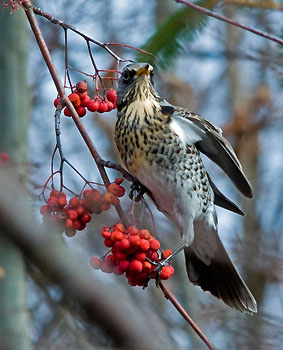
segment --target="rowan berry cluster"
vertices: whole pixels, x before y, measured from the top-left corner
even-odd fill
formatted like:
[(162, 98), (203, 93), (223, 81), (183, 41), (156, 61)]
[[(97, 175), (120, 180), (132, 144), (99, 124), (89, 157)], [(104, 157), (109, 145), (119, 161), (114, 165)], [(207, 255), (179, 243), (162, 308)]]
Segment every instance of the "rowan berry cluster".
[[(173, 253), (169, 248), (161, 253), (159, 241), (153, 237), (147, 229), (143, 229), (139, 230), (136, 226), (130, 226), (127, 230), (120, 222), (112, 227), (103, 227), (101, 234), (104, 239), (105, 246), (111, 248), (110, 253), (104, 258), (93, 257), (90, 262), (93, 268), (102, 270), (104, 272), (119, 275), (125, 274), (130, 286), (145, 286), (150, 278), (156, 278), (157, 276), (154, 270), (159, 262), (171, 255)], [(174, 272), (174, 267), (167, 265), (162, 268), (159, 277), (160, 279), (165, 280), (171, 277)]]
[[(86, 113), (86, 109), (91, 112), (100, 112), (98, 113), (110, 112), (111, 110), (116, 108), (117, 94), (116, 90), (112, 89), (109, 90), (106, 95), (106, 98), (101, 96), (97, 95), (92, 100), (87, 93), (87, 84), (84, 80), (76, 84), (76, 89), (68, 97), (72, 103), (78, 113), (79, 117), (84, 117)], [(71, 116), (69, 109), (65, 106), (64, 113), (65, 116)], [(58, 96), (54, 101), (54, 105), (56, 108), (61, 100)]]
[(40, 212), (43, 217), (43, 223), (48, 225), (56, 224), (52, 229), (57, 229), (59, 233), (65, 232), (68, 237), (71, 237), (75, 235), (77, 231), (83, 230), (92, 218), (92, 214), (99, 214), (103, 211), (107, 211), (111, 205), (116, 205), (120, 202), (118, 197), (122, 197), (125, 193), (125, 188), (121, 184), (124, 178), (116, 178), (114, 182), (107, 187), (107, 191), (104, 195), (96, 189), (88, 189), (83, 192), (81, 197), (71, 197), (68, 203), (65, 192), (60, 192), (56, 190), (51, 191), (46, 204), (41, 207)]

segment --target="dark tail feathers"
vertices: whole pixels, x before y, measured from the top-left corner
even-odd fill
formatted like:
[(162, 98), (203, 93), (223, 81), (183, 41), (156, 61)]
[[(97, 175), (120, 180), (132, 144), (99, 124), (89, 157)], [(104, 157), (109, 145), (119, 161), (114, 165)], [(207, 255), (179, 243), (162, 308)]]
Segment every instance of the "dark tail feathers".
[(185, 249), (186, 267), (189, 279), (192, 283), (200, 286), (205, 291), (210, 291), (212, 295), (220, 299), (229, 306), (235, 309), (252, 314), (257, 312), (257, 307), (255, 299), (238, 273), (228, 255), (219, 237), (217, 232), (213, 232), (218, 236), (216, 237), (217, 243), (217, 249), (209, 265), (206, 264), (198, 258), (193, 249), (193, 245)]

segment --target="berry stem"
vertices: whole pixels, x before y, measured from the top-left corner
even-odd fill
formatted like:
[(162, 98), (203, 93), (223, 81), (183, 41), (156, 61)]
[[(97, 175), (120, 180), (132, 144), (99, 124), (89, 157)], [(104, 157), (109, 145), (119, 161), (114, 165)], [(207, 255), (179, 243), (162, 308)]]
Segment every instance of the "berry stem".
[(198, 335), (203, 341), (206, 345), (208, 349), (213, 350), (215, 349), (212, 343), (210, 343), (206, 336), (204, 334), (197, 325), (188, 314), (185, 309), (181, 305), (163, 282), (159, 280), (159, 285), (164, 294), (165, 298), (167, 298), (174, 306), (177, 310)]
[[(29, 0), (28, 0), (23, 4), (26, 10), (25, 13), (27, 17), (43, 57), (48, 68), (53, 81), (56, 87), (58, 92), (61, 99), (69, 110), (74, 121), (92, 156), (97, 166), (99, 172), (104, 183), (107, 188), (110, 183), (109, 179), (104, 167), (99, 164), (99, 161), (101, 158), (96, 149), (91, 139), (81, 121), (73, 105), (67, 96), (54, 64), (51, 57), (49, 50), (43, 37), (37, 21), (35, 17), (35, 13), (34, 7)], [(119, 204), (115, 205), (117, 213), (124, 224), (128, 227), (128, 221), (120, 205)], [(117, 56), (117, 61), (119, 58)]]

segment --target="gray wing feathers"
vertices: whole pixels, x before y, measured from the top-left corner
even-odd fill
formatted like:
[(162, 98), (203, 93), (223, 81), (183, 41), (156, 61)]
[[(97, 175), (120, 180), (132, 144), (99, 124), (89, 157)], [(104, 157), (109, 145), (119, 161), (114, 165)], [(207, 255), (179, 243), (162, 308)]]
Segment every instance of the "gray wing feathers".
[(194, 143), (197, 148), (208, 157), (222, 168), (224, 172), (228, 175), (234, 184), (242, 194), (249, 198), (253, 198), (253, 192), (250, 184), (243, 172), (241, 165), (230, 144), (222, 135), (221, 129), (199, 116), (188, 112), (180, 108), (176, 108), (172, 116), (172, 120), (183, 130), (184, 140), (187, 136), (186, 142), (190, 144)]
[(245, 213), (234, 203), (223, 194), (220, 191), (210, 178), (208, 174), (207, 174), (210, 185), (213, 190), (214, 194), (214, 204), (223, 208), (231, 211), (240, 215), (245, 216)]

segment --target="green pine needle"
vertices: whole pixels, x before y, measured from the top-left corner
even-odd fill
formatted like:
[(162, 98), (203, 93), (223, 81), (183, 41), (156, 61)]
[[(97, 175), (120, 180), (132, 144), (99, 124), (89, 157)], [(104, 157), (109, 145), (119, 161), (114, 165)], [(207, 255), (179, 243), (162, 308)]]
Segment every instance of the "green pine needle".
[[(152, 56), (139, 52), (136, 57), (136, 62), (146, 62), (157, 65), (162, 69), (164, 69), (170, 65), (183, 48), (183, 43), (186, 41), (193, 41), (197, 34), (204, 29), (208, 21), (208, 16), (205, 15), (189, 7), (186, 7), (174, 13), (163, 23), (159, 27), (155, 33), (151, 37), (144, 46), (143, 49), (153, 54), (155, 56)], [(212, 9), (212, 0), (202, 0), (195, 3), (200, 6)]]

